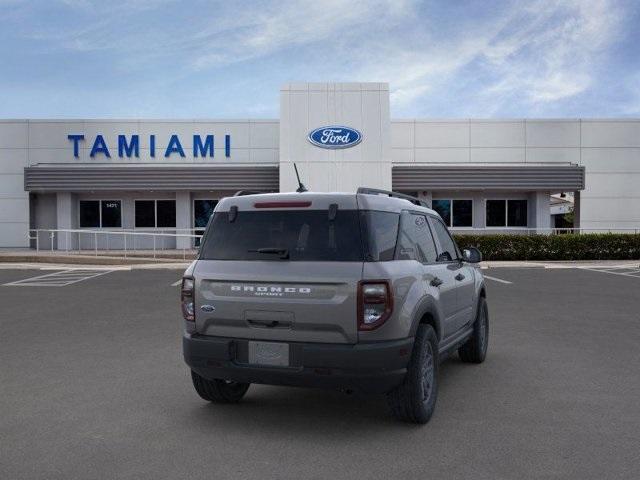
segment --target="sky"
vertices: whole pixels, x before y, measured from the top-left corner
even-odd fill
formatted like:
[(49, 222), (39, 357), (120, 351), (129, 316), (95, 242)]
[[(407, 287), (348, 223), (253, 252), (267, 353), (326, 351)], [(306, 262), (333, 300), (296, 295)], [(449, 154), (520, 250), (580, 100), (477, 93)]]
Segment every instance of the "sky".
[(279, 89), (283, 83), (303, 81), (358, 81), (389, 82), (392, 118), (477, 118), (640, 117), (640, 0), (496, 1), (327, 0), (297, 1), (48, 0), (44, 1), (0, 0), (0, 118), (279, 118)]

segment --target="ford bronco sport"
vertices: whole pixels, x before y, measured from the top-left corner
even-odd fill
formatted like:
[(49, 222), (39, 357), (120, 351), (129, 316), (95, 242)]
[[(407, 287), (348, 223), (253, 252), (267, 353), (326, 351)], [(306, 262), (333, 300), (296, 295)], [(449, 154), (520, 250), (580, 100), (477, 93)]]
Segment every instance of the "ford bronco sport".
[(197, 260), (186, 270), (182, 283), (181, 300), (185, 326), (183, 349), (196, 392), (205, 400), (220, 403), (238, 402), (252, 383), (336, 388), (342, 390), (386, 394), (392, 413), (401, 420), (425, 424), (433, 413), (437, 397), (439, 360), (456, 349), (463, 362), (480, 363), (486, 358), (489, 327), (485, 288), (482, 273), (473, 264), (482, 260), (479, 252), (473, 248), (461, 252), (439, 216), (416, 198), (387, 191), (361, 188), (357, 193), (302, 193), (260, 194), (223, 198), (218, 204), (204, 234)]

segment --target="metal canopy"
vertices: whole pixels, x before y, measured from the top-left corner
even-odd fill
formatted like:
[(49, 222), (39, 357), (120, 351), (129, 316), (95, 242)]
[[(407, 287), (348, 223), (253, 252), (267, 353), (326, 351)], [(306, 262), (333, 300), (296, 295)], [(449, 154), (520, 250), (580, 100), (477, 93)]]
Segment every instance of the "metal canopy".
[(563, 164), (561, 165), (504, 165), (476, 166), (458, 165), (454, 166), (426, 165), (412, 165), (394, 166), (392, 170), (392, 184), (394, 190), (495, 190), (528, 191), (540, 190), (549, 191), (577, 191), (585, 188), (585, 166)]
[(184, 165), (176, 166), (127, 166), (109, 165), (101, 166), (55, 165), (38, 165), (25, 168), (24, 179), (26, 191), (45, 192), (72, 191), (117, 191), (140, 190), (168, 190), (172, 191), (185, 190), (238, 190), (247, 189), (265, 191), (277, 191), (279, 187), (279, 171), (277, 166), (257, 166), (253, 165), (241, 166)]

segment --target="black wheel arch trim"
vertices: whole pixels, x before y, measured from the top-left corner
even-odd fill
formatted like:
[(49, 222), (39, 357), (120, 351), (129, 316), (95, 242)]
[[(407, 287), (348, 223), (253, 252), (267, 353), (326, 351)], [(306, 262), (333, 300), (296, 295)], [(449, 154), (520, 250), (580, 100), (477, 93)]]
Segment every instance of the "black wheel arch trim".
[(418, 327), (425, 315), (430, 315), (433, 320), (432, 324), (439, 342), (442, 340), (442, 323), (441, 314), (437, 308), (437, 304), (434, 298), (430, 296), (424, 296), (416, 307), (411, 327), (410, 334), (411, 337), (415, 337)]

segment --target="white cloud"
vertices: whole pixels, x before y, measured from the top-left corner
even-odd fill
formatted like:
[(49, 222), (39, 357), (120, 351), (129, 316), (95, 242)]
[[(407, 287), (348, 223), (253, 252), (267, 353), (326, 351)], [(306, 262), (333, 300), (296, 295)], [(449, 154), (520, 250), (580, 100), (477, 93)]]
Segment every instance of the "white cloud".
[[(621, 11), (614, 2), (607, 0), (596, 0), (587, 3), (575, 0), (567, 2), (534, 2), (526, 8), (515, 6), (484, 22), (470, 22), (469, 32), (436, 41), (425, 35), (409, 49), (403, 41), (392, 41), (380, 48), (384, 62), (363, 64), (358, 71), (359, 77), (390, 81), (392, 89), (391, 98), (393, 107), (401, 108), (414, 102), (425, 94), (447, 89), (447, 82), (454, 81), (461, 82), (465, 75), (484, 74), (484, 86), (477, 90), (478, 103), (497, 110), (501, 104), (511, 102), (514, 96), (524, 99), (532, 105), (557, 101), (582, 93), (591, 86), (600, 56), (615, 39), (622, 19)], [(472, 66), (474, 72), (463, 74), (463, 70)], [(465, 31), (466, 23), (459, 29)]]
[[(255, 61), (277, 54), (290, 55), (292, 60), (281, 62), (296, 71), (283, 72), (303, 80), (335, 78), (359, 81), (390, 81), (392, 105), (398, 109), (417, 104), (420, 100), (450, 93), (453, 87), (473, 90), (475, 109), (489, 115), (516, 100), (532, 107), (572, 98), (591, 88), (603, 54), (616, 39), (624, 13), (616, 0), (532, 0), (525, 4), (519, 2), (474, 19), (470, 14), (441, 21), (442, 12), (434, 13), (432, 4), (419, 4), (412, 0), (355, 0), (235, 2), (221, 1), (195, 6), (187, 13), (184, 6), (170, 0), (115, 0), (108, 2), (93, 0), (60, 0), (66, 9), (82, 18), (62, 27), (44, 22), (25, 31), (24, 36), (40, 41), (43, 49), (103, 53), (112, 51), (115, 64), (128, 71), (171, 62), (172, 68), (163, 72), (163, 77), (219, 72), (239, 62)], [(148, 15), (168, 17), (159, 25), (149, 20)], [(256, 72), (256, 78), (274, 72)]]
[[(223, 21), (224, 28), (215, 25), (211, 30), (206, 29), (196, 35), (205, 42), (203, 49), (196, 49), (192, 64), (198, 68), (216, 67), (229, 63), (235, 63), (264, 56), (286, 48), (291, 48), (328, 40), (334, 41), (342, 36), (352, 37), (354, 29), (370, 36), (376, 25), (384, 24), (393, 25), (398, 19), (406, 18), (412, 10), (412, 2), (396, 0), (325, 0), (321, 2), (314, 1), (274, 3), (265, 5), (263, 9), (251, 9), (234, 13), (233, 19)], [(223, 56), (216, 54), (212, 55), (205, 51), (213, 46), (228, 53)], [(349, 53), (345, 51), (336, 54)]]
[[(593, 73), (597, 66), (599, 56), (616, 38), (622, 15), (616, 4), (609, 0), (595, 0), (588, 2), (575, 0), (567, 2), (534, 2), (525, 9), (517, 6), (505, 11), (488, 23), (475, 25), (473, 36), (463, 35), (438, 45), (426, 45), (422, 52), (411, 57), (404, 55), (403, 45), (396, 45), (397, 55), (387, 54), (400, 60), (379, 72), (392, 82), (394, 106), (403, 106), (433, 87), (454, 77), (473, 62), (474, 68), (482, 70), (491, 81), (479, 95), (492, 98), (496, 102), (509, 102), (516, 94), (532, 104), (552, 102), (571, 97), (583, 92), (591, 86)], [(417, 93), (407, 96), (408, 91)]]

